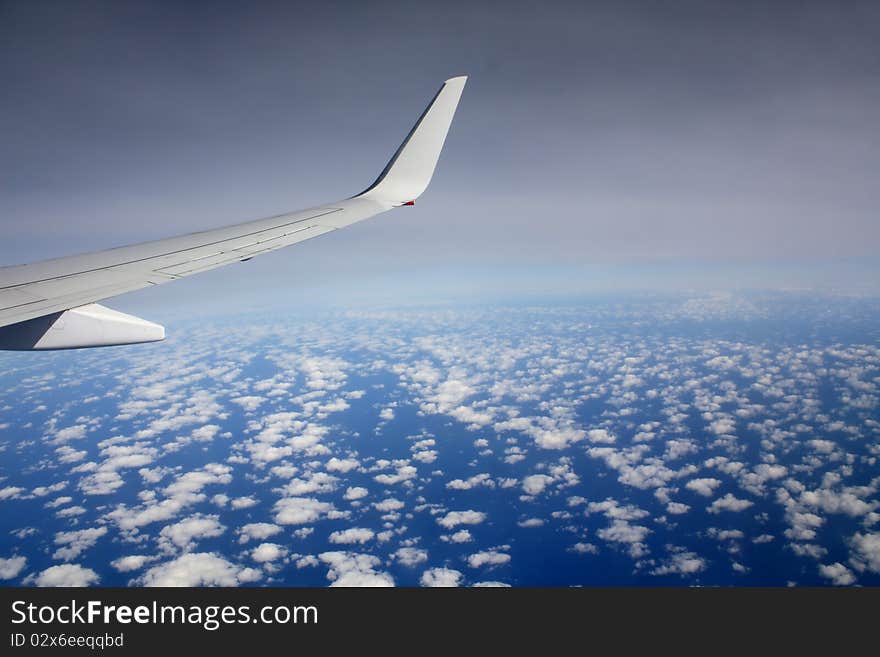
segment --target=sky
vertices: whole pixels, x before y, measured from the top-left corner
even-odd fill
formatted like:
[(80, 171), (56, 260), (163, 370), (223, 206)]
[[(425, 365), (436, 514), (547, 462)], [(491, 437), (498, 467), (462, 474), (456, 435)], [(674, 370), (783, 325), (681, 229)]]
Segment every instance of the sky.
[(244, 308), (265, 301), (360, 303), (519, 294), (542, 296), (600, 290), (667, 288), (798, 288), (850, 293), (878, 292), (880, 133), (880, 5), (868, 2), (552, 2), (334, 3), (0, 2), (0, 264), (17, 264), (190, 232), (326, 203), (359, 192), (373, 180), (444, 79), (461, 73), (471, 76), (432, 184), (418, 204), (275, 254), (120, 299), (116, 307), (200, 310), (215, 304)]

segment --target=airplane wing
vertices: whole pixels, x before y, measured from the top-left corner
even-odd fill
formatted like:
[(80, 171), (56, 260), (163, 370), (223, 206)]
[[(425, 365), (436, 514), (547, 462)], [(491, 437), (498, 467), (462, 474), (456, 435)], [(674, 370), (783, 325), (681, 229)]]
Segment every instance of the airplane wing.
[(95, 302), (251, 258), (340, 229), (396, 207), (413, 204), (429, 184), (467, 78), (461, 75), (445, 82), (375, 182), (367, 190), (351, 198), (292, 213), (211, 230), (92, 253), (59, 258), (32, 264), (0, 268), (0, 349), (15, 350), (67, 349), (150, 342), (165, 339), (163, 326), (101, 306)]

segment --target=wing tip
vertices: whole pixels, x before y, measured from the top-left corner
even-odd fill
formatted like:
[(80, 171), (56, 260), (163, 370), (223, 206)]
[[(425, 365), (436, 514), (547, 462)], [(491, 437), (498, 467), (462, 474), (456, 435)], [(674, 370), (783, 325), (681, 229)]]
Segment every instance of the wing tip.
[(446, 80), (417, 121), (379, 176), (370, 187), (353, 198), (366, 197), (387, 202), (396, 207), (413, 200), (422, 194), (430, 182), (465, 86), (468, 75), (458, 75)]

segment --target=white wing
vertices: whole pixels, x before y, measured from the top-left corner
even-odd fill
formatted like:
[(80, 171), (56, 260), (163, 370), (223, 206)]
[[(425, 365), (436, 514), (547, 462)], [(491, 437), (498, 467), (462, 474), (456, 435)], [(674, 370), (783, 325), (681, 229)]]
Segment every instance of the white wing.
[(364, 192), (351, 198), (301, 211), (222, 228), (83, 255), (65, 257), (32, 264), (0, 268), (0, 349), (58, 349), (129, 344), (164, 339), (164, 327), (97, 305), (97, 301), (237, 262), (337, 230), (398, 206), (411, 204), (428, 187), (467, 78), (463, 75), (446, 81), (374, 184)]

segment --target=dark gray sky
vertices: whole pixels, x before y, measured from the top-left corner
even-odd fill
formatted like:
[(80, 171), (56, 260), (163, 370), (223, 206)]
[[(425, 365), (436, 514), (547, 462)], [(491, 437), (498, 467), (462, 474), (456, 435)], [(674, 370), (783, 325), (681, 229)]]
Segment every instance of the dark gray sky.
[(149, 300), (204, 298), (222, 289), (243, 301), (255, 285), (287, 289), (287, 281), (306, 284), (319, 294), (395, 299), (395, 283), (405, 280), (416, 296), (459, 291), (467, 284), (503, 287), (512, 281), (548, 287), (695, 285), (878, 287), (876, 260), (880, 238), (880, 4), (873, 2), (388, 2), (0, 2), (0, 263), (12, 264), (176, 234), (307, 207), (357, 193), (372, 181), (444, 78), (463, 73), (471, 76), (434, 182), (415, 208), (388, 213), (348, 230), (234, 267), (146, 293)]

